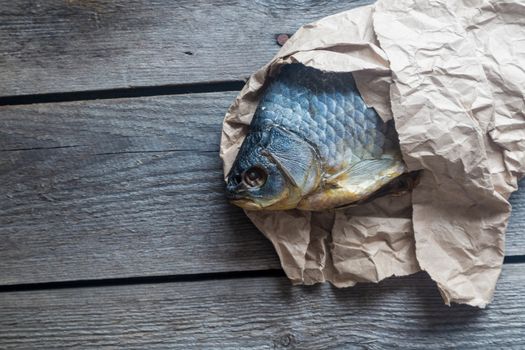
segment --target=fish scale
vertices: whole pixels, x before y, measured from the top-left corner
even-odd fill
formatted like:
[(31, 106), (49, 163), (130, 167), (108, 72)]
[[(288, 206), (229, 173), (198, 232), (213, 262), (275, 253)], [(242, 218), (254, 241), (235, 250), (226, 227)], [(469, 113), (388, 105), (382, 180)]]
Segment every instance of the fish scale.
[(384, 124), (374, 109), (367, 107), (357, 89), (351, 73), (327, 73), (299, 64), (291, 64), (283, 67), (277, 79), (272, 82), (263, 95), (250, 128), (254, 130), (272, 125), (280, 125), (304, 138), (317, 147), (322, 160), (326, 166), (338, 170), (347, 167), (349, 163), (358, 159), (371, 159), (376, 157), (382, 152), (386, 137)]

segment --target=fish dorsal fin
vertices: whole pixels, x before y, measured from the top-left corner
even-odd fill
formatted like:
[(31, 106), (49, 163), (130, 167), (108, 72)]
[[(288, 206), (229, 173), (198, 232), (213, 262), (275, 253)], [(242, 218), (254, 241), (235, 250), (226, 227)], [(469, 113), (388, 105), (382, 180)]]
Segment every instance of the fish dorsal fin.
[(299, 204), (298, 208), (309, 210), (321, 210), (327, 208), (331, 208), (338, 207), (363, 200), (388, 183), (406, 171), (406, 167), (400, 159), (392, 158), (380, 158), (378, 159), (368, 159), (362, 160), (352, 165), (346, 169), (325, 179), (322, 189), (303, 199)]
[(320, 164), (318, 155), (314, 148), (307, 142), (293, 133), (285, 129), (278, 127), (272, 127), (269, 131), (268, 143), (265, 149), (269, 157), (273, 160), (283, 173), (293, 185), (301, 190), (301, 193), (306, 194), (313, 190), (318, 184), (320, 180)]

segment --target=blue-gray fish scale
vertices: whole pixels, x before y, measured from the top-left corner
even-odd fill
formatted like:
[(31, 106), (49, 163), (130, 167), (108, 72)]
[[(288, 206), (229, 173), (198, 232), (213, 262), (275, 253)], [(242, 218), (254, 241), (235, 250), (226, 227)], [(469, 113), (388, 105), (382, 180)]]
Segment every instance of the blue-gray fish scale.
[(395, 139), (395, 132), (389, 123), (384, 123), (374, 109), (367, 107), (359, 93), (351, 73), (328, 73), (298, 64), (290, 64), (283, 67), (277, 79), (270, 84), (262, 97), (250, 128), (254, 130), (261, 130), (270, 125), (278, 125), (301, 136), (317, 148), (324, 166), (336, 170), (363, 159), (371, 159), (380, 158), (385, 149), (390, 149)]

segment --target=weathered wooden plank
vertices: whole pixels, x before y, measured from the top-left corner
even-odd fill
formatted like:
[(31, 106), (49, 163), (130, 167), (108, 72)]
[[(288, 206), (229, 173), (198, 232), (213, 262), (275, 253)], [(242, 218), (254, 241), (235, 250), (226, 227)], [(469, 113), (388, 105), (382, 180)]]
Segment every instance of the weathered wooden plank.
[[(0, 250), (0, 284), (30, 283), (87, 279), (111, 278), (278, 268), (279, 264), (271, 246), (253, 226), (240, 210), (228, 204), (224, 197), (220, 162), (218, 152), (222, 115), (235, 96), (234, 92), (217, 93), (0, 107)], [(523, 232), (525, 212), (525, 196), (522, 191), (513, 197), (514, 213), (507, 240), (508, 255), (525, 255), (525, 236)]]
[(67, 152), (72, 151), (84, 153), (109, 153), (198, 150), (218, 152), (223, 118), (228, 107), (233, 101), (238, 92), (221, 92), (217, 93), (190, 94), (167, 96), (84, 101), (77, 102), (7, 106), (0, 106), (0, 150), (5, 158), (10, 151), (55, 148), (72, 148)]
[(262, 278), (88, 288), (4, 293), (0, 295), (0, 343), (3, 349), (65, 349), (69, 348), (124, 349), (283, 349), (377, 349), (400, 348), (406, 349), (445, 348), (475, 349), (488, 348), (525, 348), (525, 303), (521, 292), (525, 287), (525, 264), (505, 265), (492, 305), (484, 310), (463, 306), (448, 307), (443, 304), (433, 282), (422, 273), (412, 277), (386, 280), (378, 285), (366, 284), (339, 290), (326, 285), (310, 287), (292, 287), (285, 278)]
[(2, 76), (0, 95), (12, 95), (91, 90), (135, 86), (173, 84), (243, 79), (272, 58), (279, 48), (275, 39), (276, 34), (293, 32), (302, 25), (325, 16), (373, 2), (371, 0), (325, 1), (246, 0), (174, 1), (118, 0), (114, 1), (54, 0), (44, 2), (0, 0), (0, 69)]
[(221, 166), (218, 151), (222, 115), (236, 93), (220, 93), (8, 107), (0, 108), (0, 256), (0, 284), (30, 283), (69, 280), (265, 269), (280, 267), (272, 246), (252, 225), (241, 210), (228, 204), (224, 196)]
[(512, 207), (512, 215), (507, 229), (506, 248), (506, 255), (525, 255), (525, 178), (519, 182), (519, 190), (513, 193), (510, 199)]

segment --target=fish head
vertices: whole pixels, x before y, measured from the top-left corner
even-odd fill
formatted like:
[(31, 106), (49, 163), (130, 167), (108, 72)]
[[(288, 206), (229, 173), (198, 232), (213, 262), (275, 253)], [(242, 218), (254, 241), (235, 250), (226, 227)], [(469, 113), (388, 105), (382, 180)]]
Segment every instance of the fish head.
[(310, 192), (320, 183), (320, 166), (317, 155), (308, 143), (279, 128), (275, 127), (263, 131), (251, 132), (243, 142), (236, 159), (227, 177), (227, 195), (233, 204), (249, 210), (283, 210), (296, 208), (303, 196)]
[(277, 165), (271, 158), (267, 156), (266, 149), (263, 144), (263, 138), (266, 136), (263, 132), (250, 134), (245, 140), (242, 146), (230, 172), (227, 177), (227, 195), (233, 204), (249, 210), (259, 210), (271, 207), (275, 204), (286, 200), (289, 194), (289, 188), (287, 180)]

